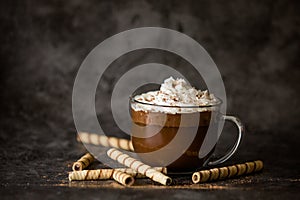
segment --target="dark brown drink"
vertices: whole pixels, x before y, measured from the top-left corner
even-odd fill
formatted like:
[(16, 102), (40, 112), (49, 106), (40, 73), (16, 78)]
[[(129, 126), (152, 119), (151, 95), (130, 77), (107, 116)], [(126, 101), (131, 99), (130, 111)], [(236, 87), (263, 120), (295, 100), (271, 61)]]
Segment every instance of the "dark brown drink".
[[(233, 116), (227, 116), (220, 113), (225, 111), (222, 107), (222, 101), (211, 94), (207, 90), (203, 91), (196, 89), (190, 85), (183, 79), (175, 79), (171, 77), (162, 82), (159, 90), (145, 90), (139, 89), (134, 92), (130, 99), (130, 109), (132, 121), (132, 143), (135, 151), (142, 161), (151, 166), (168, 166), (168, 171), (177, 172), (192, 172), (206, 165), (217, 165), (226, 161), (235, 153), (241, 141), (243, 130), (243, 126), (239, 119)], [(232, 148), (222, 156), (216, 160), (211, 160), (210, 156), (213, 152), (220, 136), (225, 119), (232, 122), (238, 127), (238, 136)]]
[[(143, 153), (150, 153), (161, 149), (169, 145), (166, 151), (170, 151), (170, 156), (178, 147), (178, 145), (170, 145), (170, 143), (178, 133), (179, 127), (184, 134), (181, 134), (178, 139), (183, 141), (187, 137), (192, 137), (191, 134), (195, 135), (191, 143), (185, 151), (174, 161), (167, 166), (169, 171), (178, 172), (190, 172), (202, 167), (205, 161), (207, 161), (214, 149), (213, 149), (203, 158), (199, 159), (198, 155), (209, 126), (211, 118), (211, 111), (184, 113), (169, 114), (160, 112), (142, 111), (136, 111), (131, 108), (131, 115), (133, 123), (132, 130), (132, 141), (135, 152), (137, 153), (142, 161), (152, 166), (159, 166), (165, 162), (158, 156), (156, 157), (144, 155)], [(134, 137), (139, 136), (143, 133), (143, 137)]]

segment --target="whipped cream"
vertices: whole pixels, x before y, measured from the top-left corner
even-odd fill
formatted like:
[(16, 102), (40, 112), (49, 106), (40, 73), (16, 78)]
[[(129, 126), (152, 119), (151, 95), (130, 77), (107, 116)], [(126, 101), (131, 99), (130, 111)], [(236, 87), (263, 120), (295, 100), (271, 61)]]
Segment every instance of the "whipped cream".
[[(207, 110), (207, 108), (199, 107), (204, 106), (216, 105), (220, 102), (213, 94), (209, 94), (207, 90), (202, 91), (198, 90), (187, 83), (184, 79), (180, 78), (175, 79), (171, 77), (163, 81), (159, 91), (152, 91), (135, 96), (134, 99), (135, 100), (146, 104), (132, 103), (132, 108), (136, 111), (151, 111), (155, 112), (176, 113), (197, 112)], [(186, 108), (188, 107), (195, 107), (193, 108)], [(152, 106), (156, 104), (158, 106)], [(167, 105), (169, 107), (163, 107)]]

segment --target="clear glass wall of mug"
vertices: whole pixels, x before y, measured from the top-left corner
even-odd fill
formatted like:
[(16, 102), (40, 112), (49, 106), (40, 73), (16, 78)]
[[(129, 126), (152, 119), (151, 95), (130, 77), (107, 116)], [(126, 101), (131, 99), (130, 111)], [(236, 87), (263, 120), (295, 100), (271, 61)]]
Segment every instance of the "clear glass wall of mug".
[[(133, 145), (135, 151), (143, 162), (151, 166), (167, 166), (169, 171), (174, 172), (192, 172), (206, 165), (215, 165), (226, 161), (236, 152), (241, 140), (243, 131), (243, 127), (239, 119), (233, 116), (222, 115), (219, 111), (221, 101), (213, 105), (205, 106), (192, 106), (184, 107), (160, 105), (155, 105), (148, 103), (138, 101), (134, 97), (130, 97), (130, 110), (132, 121), (132, 130), (131, 137)], [(220, 158), (214, 161), (211, 160), (210, 157), (214, 151), (218, 139), (219, 123), (223, 120), (228, 120), (234, 122), (238, 128), (238, 136), (233, 147)]]

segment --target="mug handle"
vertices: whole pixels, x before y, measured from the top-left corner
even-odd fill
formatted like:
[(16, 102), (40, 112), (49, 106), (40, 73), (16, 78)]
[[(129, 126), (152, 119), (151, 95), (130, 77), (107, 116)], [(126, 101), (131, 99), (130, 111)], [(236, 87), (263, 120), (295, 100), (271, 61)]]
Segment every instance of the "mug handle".
[(208, 165), (211, 166), (220, 164), (228, 160), (236, 151), (241, 141), (243, 133), (244, 133), (244, 127), (240, 120), (236, 117), (232, 116), (228, 116), (224, 115), (223, 118), (225, 120), (231, 121), (232, 122), (237, 126), (238, 130), (238, 137), (233, 147), (229, 150), (227, 154), (226, 154), (220, 158), (214, 161), (212, 161), (208, 162)]

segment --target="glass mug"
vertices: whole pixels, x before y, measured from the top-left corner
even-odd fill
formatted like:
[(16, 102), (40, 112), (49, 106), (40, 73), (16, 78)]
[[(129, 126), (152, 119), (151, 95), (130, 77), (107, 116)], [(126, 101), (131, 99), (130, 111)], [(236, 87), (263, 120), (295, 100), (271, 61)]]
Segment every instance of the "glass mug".
[[(243, 126), (239, 119), (233, 116), (222, 115), (219, 110), (220, 106), (222, 102), (207, 106), (194, 106), (184, 107), (172, 106), (156, 105), (140, 102), (132, 96), (130, 99), (130, 111), (132, 122), (132, 129), (131, 138), (134, 149), (140, 159), (145, 163), (151, 166), (166, 166), (170, 172), (179, 173), (192, 172), (207, 165), (216, 165), (224, 162), (230, 158), (236, 151), (241, 141), (243, 133)], [(215, 161), (211, 161), (211, 156), (214, 151), (219, 138), (219, 134), (222, 120), (232, 121), (238, 127), (238, 136), (232, 148), (223, 156)]]

